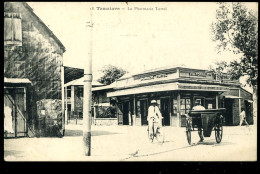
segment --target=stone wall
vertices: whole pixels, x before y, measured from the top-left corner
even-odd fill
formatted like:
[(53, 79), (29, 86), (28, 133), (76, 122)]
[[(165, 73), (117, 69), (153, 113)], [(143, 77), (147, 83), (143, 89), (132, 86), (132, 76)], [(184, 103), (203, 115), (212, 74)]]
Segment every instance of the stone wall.
[[(21, 28), (17, 28), (22, 30), (22, 45), (4, 45), (4, 77), (11, 78), (27, 78), (33, 83), (27, 90), (28, 95), (27, 102), (30, 107), (28, 110), (28, 119), (31, 125), (36, 122), (37, 114), (36, 102), (45, 99), (62, 99), (61, 84), (61, 68), (63, 64), (63, 52), (66, 50), (57, 41), (52, 33), (46, 27), (40, 19), (36, 16), (25, 2), (5, 2), (4, 7), (4, 13), (16, 13), (21, 14)], [(5, 34), (10, 30), (5, 30)]]
[(104, 126), (118, 125), (118, 121), (117, 118), (97, 118), (95, 119), (94, 120), (94, 125), (102, 126), (106, 125)]

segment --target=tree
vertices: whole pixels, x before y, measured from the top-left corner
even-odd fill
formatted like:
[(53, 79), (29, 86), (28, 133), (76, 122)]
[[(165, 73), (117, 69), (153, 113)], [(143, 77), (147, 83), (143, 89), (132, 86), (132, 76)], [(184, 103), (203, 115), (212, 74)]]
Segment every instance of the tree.
[(121, 68), (115, 67), (117, 66), (110, 65), (106, 65), (106, 67), (105, 65), (101, 71), (105, 74), (100, 78), (99, 77), (98, 82), (102, 83), (106, 85), (108, 85), (112, 83), (116, 80), (123, 76), (123, 75), (127, 73), (127, 71), (126, 71)]
[(238, 79), (243, 76), (247, 76), (247, 84), (253, 88), (253, 109), (254, 121), (256, 124), (257, 112), (257, 99), (258, 65), (258, 17), (257, 13), (247, 9), (244, 3), (239, 2), (235, 2), (231, 3), (221, 2), (216, 12), (216, 21), (212, 23), (211, 27), (213, 39), (217, 44), (218, 52), (226, 50), (233, 51), (234, 54), (238, 54), (240, 56), (239, 60), (235, 60), (228, 63), (226, 61), (225, 63), (228, 70), (228, 74), (230, 74), (232, 79)]

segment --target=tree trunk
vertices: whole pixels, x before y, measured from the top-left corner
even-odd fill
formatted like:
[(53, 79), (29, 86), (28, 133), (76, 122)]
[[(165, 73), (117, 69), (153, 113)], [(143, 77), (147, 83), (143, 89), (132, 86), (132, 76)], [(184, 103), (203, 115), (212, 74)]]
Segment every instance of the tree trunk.
[(254, 125), (257, 125), (257, 95), (258, 97), (257, 90), (258, 86), (256, 84), (253, 88), (253, 117)]

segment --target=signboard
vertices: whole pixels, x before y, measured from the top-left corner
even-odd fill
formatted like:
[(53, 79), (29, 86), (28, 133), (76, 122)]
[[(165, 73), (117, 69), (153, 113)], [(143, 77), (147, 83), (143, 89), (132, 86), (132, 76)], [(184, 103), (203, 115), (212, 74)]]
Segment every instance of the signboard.
[(212, 74), (209, 72), (180, 72), (180, 77), (212, 77)]
[(141, 78), (140, 77), (140, 81), (150, 80), (155, 79), (162, 78), (166, 78), (167, 76), (167, 74), (159, 74), (157, 75), (153, 75)]

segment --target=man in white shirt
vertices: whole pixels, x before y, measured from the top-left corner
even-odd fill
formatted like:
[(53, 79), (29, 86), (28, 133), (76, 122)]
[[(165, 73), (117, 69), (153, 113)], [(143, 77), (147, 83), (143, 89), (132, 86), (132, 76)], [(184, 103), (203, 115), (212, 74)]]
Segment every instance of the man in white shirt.
[(197, 100), (195, 102), (195, 106), (191, 109), (194, 110), (205, 110), (205, 107), (201, 106), (200, 102), (201, 101)]
[(147, 118), (149, 130), (150, 136), (152, 135), (153, 117), (154, 119), (154, 121), (158, 123), (156, 124), (154, 124), (154, 130), (157, 130), (157, 128), (159, 129), (162, 125), (161, 119), (163, 118), (159, 109), (155, 100), (152, 100), (151, 103), (151, 105), (148, 110), (148, 114)]
[(249, 125), (246, 120), (246, 116), (245, 109), (243, 108), (241, 109), (240, 118), (240, 127), (242, 124), (244, 120), (246, 124), (248, 127)]

